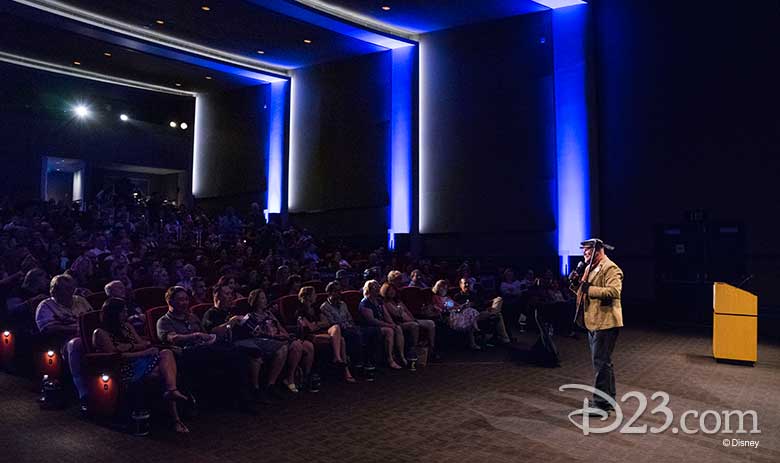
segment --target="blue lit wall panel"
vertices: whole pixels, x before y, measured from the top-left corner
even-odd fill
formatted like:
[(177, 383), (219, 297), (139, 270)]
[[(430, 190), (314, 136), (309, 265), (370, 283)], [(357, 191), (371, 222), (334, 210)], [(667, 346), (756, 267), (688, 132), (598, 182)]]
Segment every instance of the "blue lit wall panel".
[(417, 57), (416, 47), (406, 47), (392, 50), (392, 91), (391, 114), (391, 128), (390, 217), (390, 227), (393, 233), (409, 233), (411, 221), (412, 144), (413, 128), (413, 104), (412, 85), (414, 81), (415, 61)]
[(566, 256), (580, 254), (579, 243), (590, 235), (590, 197), (587, 98), (586, 94), (585, 25), (588, 5), (580, 5), (553, 10), (555, 96), (557, 160), (557, 197), (558, 251), (562, 263), (561, 272), (565, 271)]
[(269, 122), (267, 152), (267, 172), (268, 178), (267, 207), (268, 213), (280, 213), (282, 202), (282, 181), (284, 173), (284, 155), (286, 144), (285, 128), (287, 117), (286, 105), (287, 101), (287, 96), (290, 86), (289, 82), (278, 82), (270, 84)]

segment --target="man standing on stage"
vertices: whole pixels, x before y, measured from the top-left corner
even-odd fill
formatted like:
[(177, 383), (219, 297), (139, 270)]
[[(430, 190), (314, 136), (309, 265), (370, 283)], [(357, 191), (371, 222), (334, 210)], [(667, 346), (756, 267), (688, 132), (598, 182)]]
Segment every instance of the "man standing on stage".
[[(580, 285), (573, 288), (577, 293), (577, 307), (576, 322), (588, 330), (588, 336), (595, 376), (595, 387), (614, 399), (616, 395), (615, 379), (611, 357), (618, 337), (619, 330), (623, 325), (621, 299), (623, 272), (615, 263), (606, 256), (605, 249), (615, 249), (599, 239), (589, 239), (581, 243), (586, 264), (581, 277), (574, 272), (572, 281)], [(602, 398), (594, 395), (593, 401), (595, 407), (608, 412), (614, 407)]]

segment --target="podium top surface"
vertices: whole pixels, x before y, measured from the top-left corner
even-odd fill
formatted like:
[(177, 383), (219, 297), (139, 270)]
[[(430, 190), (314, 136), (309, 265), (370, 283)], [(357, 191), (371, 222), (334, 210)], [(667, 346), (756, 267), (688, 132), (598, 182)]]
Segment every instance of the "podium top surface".
[(741, 289), (728, 284), (720, 282), (713, 283), (713, 309), (715, 313), (720, 314), (750, 316), (757, 316), (757, 296)]

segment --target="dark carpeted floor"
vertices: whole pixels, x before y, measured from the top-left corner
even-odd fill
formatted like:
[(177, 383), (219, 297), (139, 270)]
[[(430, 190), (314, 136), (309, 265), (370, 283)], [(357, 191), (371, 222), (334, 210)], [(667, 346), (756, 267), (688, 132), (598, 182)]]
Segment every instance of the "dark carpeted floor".
[[(445, 361), (414, 372), (381, 372), (376, 382), (355, 385), (325, 384), (321, 393), (305, 394), (268, 407), (256, 418), (223, 409), (205, 411), (188, 422), (193, 433), (182, 436), (159, 428), (147, 438), (134, 437), (79, 418), (75, 406), (65, 411), (40, 411), (29, 380), (0, 373), (0, 454), (6, 462), (88, 462), (93, 461), (146, 463), (180, 461), (191, 462), (391, 462), (446, 461), (459, 462), (578, 461), (615, 462), (780, 461), (780, 346), (761, 343), (755, 368), (717, 363), (711, 359), (711, 341), (708, 336), (625, 328), (620, 336), (614, 357), (619, 395), (635, 390), (649, 396), (656, 391), (668, 392), (676, 426), (685, 410), (756, 410), (761, 434), (674, 434), (671, 427), (661, 434), (629, 434), (617, 432), (585, 435), (566, 418), (571, 411), (582, 406), (583, 392), (557, 390), (562, 384), (592, 382), (586, 339), (557, 338), (564, 366), (550, 370), (512, 361), (507, 350), (498, 348), (482, 353), (450, 352)], [(650, 414), (659, 401), (654, 399), (634, 425), (660, 426), (664, 421), (662, 413)], [(757, 449), (723, 446), (723, 440), (737, 438), (760, 441)], [(637, 399), (630, 399), (622, 406), (625, 424), (637, 409)], [(689, 428), (699, 428), (698, 419), (687, 419)], [(711, 415), (705, 423), (711, 430), (717, 423)], [(521, 341), (527, 346), (534, 338), (529, 334)]]

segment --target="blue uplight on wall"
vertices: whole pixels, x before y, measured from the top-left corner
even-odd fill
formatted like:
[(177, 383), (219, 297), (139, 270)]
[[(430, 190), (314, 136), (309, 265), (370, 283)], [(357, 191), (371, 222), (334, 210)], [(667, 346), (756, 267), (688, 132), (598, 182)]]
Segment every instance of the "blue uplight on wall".
[(412, 86), (414, 79), (414, 65), (417, 54), (416, 46), (392, 49), (392, 81), (391, 126), (390, 181), (390, 227), (394, 234), (402, 234), (409, 233), (411, 228), (412, 170), (412, 147), (413, 115)]
[(587, 4), (553, 10), (555, 104), (556, 118), (557, 190), (558, 253), (561, 259), (561, 273), (567, 273), (568, 255), (580, 255), (579, 243), (590, 235), (590, 171), (586, 84), (585, 28), (587, 11)]
[(562, 8), (577, 5), (582, 5), (586, 3), (581, 0), (532, 0), (534, 2), (552, 9)]
[(286, 112), (287, 94), (290, 86), (287, 81), (270, 83), (268, 144), (266, 153), (267, 165), (267, 213), (280, 213), (282, 202), (282, 181), (284, 173), (284, 163)]

